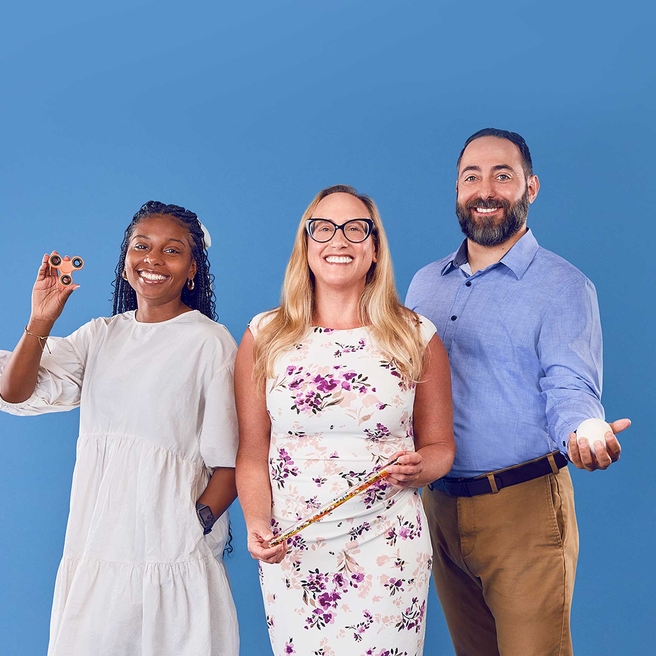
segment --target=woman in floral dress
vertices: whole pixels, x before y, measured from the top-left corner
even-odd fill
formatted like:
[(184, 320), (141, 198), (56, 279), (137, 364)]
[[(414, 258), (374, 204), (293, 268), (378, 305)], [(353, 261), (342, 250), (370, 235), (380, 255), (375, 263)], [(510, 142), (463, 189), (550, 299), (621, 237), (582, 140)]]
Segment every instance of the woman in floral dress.
[[(326, 656), (415, 656), (423, 651), (426, 604), (432, 557), (431, 545), (417, 488), (449, 472), (454, 454), (448, 358), (431, 322), (402, 307), (395, 290), (388, 246), (376, 207), (370, 199), (343, 185), (320, 191), (303, 216), (285, 278), (280, 308), (254, 318), (244, 336), (237, 356), (235, 385), (240, 429), (237, 482), (248, 531), (248, 549), (260, 562), (261, 583), (273, 653)], [(270, 548), (269, 540), (398, 455), (401, 463), (389, 468), (391, 475), (281, 545)]]

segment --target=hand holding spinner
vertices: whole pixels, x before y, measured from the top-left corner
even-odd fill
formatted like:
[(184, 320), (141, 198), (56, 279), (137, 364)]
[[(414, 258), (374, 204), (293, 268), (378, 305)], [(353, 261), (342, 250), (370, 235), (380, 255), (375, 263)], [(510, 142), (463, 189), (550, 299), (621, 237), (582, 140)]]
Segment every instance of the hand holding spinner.
[(59, 283), (65, 287), (69, 286), (73, 283), (73, 279), (71, 273), (75, 270), (81, 269), (84, 265), (83, 259), (77, 255), (67, 260), (56, 254), (49, 256), (49, 265), (53, 268), (57, 269), (61, 272), (58, 278)]
[(284, 532), (271, 539), (269, 543), (269, 547), (274, 547), (318, 521), (344, 503), (390, 474), (387, 468), (398, 463), (398, 457), (384, 465), (381, 469), (372, 473), (360, 484), (347, 490), (326, 504), (322, 506), (312, 515), (292, 525)]

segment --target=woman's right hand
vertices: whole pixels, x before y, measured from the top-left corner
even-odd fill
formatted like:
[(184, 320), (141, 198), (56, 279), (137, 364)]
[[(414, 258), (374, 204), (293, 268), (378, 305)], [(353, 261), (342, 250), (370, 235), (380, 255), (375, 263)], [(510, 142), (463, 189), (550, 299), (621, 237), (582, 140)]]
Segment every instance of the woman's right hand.
[[(53, 324), (61, 314), (66, 302), (71, 294), (80, 285), (74, 284), (65, 287), (59, 283), (57, 270), (50, 266), (49, 259), (52, 255), (56, 255), (58, 251), (54, 251), (49, 255), (45, 253), (37, 275), (32, 294), (32, 309), (30, 323), (37, 323), (45, 326)], [(63, 260), (69, 260), (67, 255)]]
[(274, 547), (269, 547), (269, 541), (273, 539), (274, 535), (270, 529), (266, 524), (258, 525), (254, 524), (248, 528), (248, 549), (252, 557), (265, 563), (272, 564), (276, 564), (281, 562), (287, 552), (286, 541)]

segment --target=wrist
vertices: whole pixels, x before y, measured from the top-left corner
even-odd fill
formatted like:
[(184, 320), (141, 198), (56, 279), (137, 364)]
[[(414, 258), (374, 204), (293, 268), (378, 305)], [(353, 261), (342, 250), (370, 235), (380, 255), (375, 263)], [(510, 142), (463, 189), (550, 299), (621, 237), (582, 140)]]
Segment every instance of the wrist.
[(29, 332), (34, 333), (43, 337), (48, 337), (53, 327), (55, 322), (52, 320), (47, 319), (43, 319), (36, 317), (31, 316), (26, 326), (26, 328)]
[(199, 501), (196, 504), (196, 512), (200, 523), (204, 530), (204, 535), (207, 535), (212, 529), (218, 518), (214, 514), (211, 508)]

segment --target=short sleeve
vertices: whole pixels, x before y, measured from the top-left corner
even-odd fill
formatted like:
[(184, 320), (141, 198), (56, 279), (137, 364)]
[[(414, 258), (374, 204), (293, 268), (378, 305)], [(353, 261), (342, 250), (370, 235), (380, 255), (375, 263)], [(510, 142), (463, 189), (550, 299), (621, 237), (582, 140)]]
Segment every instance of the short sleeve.
[(428, 344), (437, 331), (435, 325), (428, 319), (422, 315), (418, 315), (420, 320), (420, 331), (424, 348), (428, 347)]
[(250, 321), (248, 326), (254, 338), (257, 337), (258, 331), (268, 324), (275, 316), (276, 310), (265, 311), (254, 316), (252, 320)]
[(235, 463), (238, 444), (238, 428), (234, 395), (234, 366), (230, 365), (215, 373), (208, 389), (206, 399), (200, 441), (200, 453), (207, 467), (234, 467)]
[[(91, 333), (91, 324), (87, 324), (65, 338), (50, 337), (47, 342), (47, 346), (41, 360), (35, 389), (31, 397), (21, 403), (8, 403), (0, 397), (0, 410), (15, 415), (33, 415), (45, 413), (67, 411), (79, 406), (82, 386)], [(0, 378), (12, 352), (0, 351)]]

